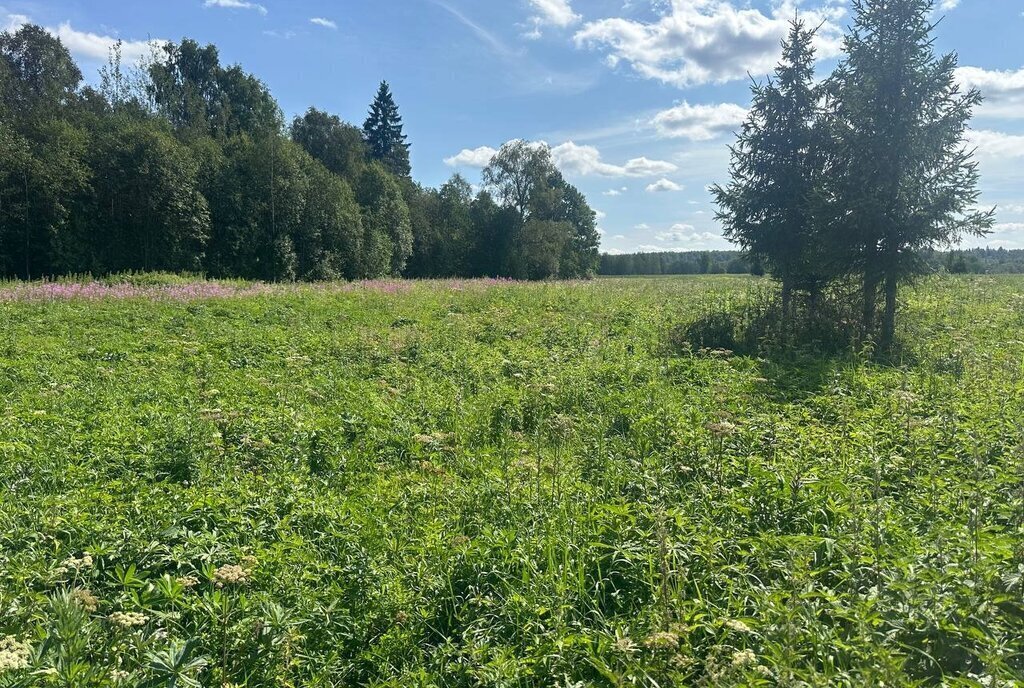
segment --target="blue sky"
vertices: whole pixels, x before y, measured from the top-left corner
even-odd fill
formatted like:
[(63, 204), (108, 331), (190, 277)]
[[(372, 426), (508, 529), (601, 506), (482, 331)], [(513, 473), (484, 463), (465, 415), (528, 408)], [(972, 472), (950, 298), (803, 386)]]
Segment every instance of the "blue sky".
[[(380, 79), (389, 80), (401, 108), (412, 147), (413, 175), (423, 183), (436, 186), (457, 170), (475, 183), (490, 151), (514, 137), (547, 141), (566, 176), (583, 191), (599, 214), (604, 251), (727, 249), (714, 218), (706, 186), (726, 179), (729, 141), (749, 102), (748, 74), (761, 78), (778, 59), (786, 21), (797, 12), (822, 26), (819, 36), (820, 75), (834, 67), (840, 36), (851, 19), (848, 0), (376, 0), (169, 0), (165, 2), (110, 0), (0, 0), (0, 29), (32, 20), (62, 37), (92, 81), (114, 37), (127, 41), (126, 55), (141, 54), (147, 40), (192, 38), (219, 46), (223, 62), (241, 64), (266, 82), (289, 118), (313, 104), (360, 125)], [(1024, 247), (1024, 0), (937, 0), (937, 48), (959, 52), (962, 83), (979, 87), (988, 99), (974, 120), (972, 138), (981, 162), (984, 206), (999, 206), (996, 232), (969, 245)]]

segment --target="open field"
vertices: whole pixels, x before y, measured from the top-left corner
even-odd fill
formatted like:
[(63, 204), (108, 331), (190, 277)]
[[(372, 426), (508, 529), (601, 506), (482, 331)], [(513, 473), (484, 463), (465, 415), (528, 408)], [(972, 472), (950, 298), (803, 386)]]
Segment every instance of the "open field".
[(715, 302), (745, 299), (759, 283), (745, 277), (604, 280), (559, 284), (480, 282), (377, 283), (296, 287), (142, 282), (132, 287), (0, 285), (0, 686), (220, 685), (259, 686), (714, 686), (1021, 685), (1024, 674), (1024, 277), (935, 278), (907, 291), (903, 362), (884, 366), (855, 355), (761, 359), (669, 347), (669, 333)]

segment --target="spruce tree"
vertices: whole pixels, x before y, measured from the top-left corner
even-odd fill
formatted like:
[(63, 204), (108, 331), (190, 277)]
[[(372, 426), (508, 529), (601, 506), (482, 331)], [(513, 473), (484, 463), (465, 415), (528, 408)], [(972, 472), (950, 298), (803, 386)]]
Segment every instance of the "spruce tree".
[(714, 186), (712, 191), (719, 209), (717, 217), (723, 224), (726, 237), (741, 245), (752, 260), (767, 267), (775, 279), (781, 282), (784, 314), (789, 315), (792, 294), (799, 290), (816, 297), (828, 279), (818, 255), (818, 244), (812, 236), (814, 222), (808, 205), (819, 171), (819, 147), (816, 140), (819, 95), (814, 84), (814, 32), (796, 19), (783, 46), (783, 57), (775, 72), (775, 78), (752, 86), (753, 97), (750, 112), (732, 152), (731, 181), (726, 187)]
[(827, 175), (823, 175), (818, 205), (822, 226), (828, 228), (828, 242), (836, 251), (836, 263), (845, 265), (862, 277), (864, 331), (873, 332), (879, 287), (886, 298), (879, 345), (888, 350), (894, 338), (898, 283), (924, 270), (923, 252), (959, 241), (964, 234), (984, 235), (993, 223), (993, 213), (977, 211), (979, 172), (971, 149), (965, 145), (965, 132), (975, 106), (982, 100), (977, 90), (961, 92), (956, 79), (957, 55), (936, 56), (933, 49), (933, 0), (854, 0), (855, 23), (845, 42), (846, 57), (826, 85), (832, 160)]
[(363, 126), (363, 132), (370, 158), (380, 161), (389, 172), (397, 177), (409, 177), (411, 172), (409, 157), (409, 145), (403, 132), (402, 120), (388, 84), (385, 80), (380, 86), (370, 110), (369, 115)]

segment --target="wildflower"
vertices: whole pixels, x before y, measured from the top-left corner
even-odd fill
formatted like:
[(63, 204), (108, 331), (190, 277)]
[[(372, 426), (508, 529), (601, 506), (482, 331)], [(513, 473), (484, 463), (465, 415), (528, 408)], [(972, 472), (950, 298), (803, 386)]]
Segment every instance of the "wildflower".
[(774, 677), (771, 669), (764, 665), (759, 664), (754, 668), (754, 672), (764, 677), (769, 679)]
[(178, 584), (187, 589), (195, 587), (199, 584), (199, 579), (196, 577), (191, 575), (187, 575), (178, 578), (177, 580)]
[(125, 629), (143, 626), (148, 622), (148, 617), (143, 614), (136, 612), (114, 612), (107, 617), (112, 623)]
[(737, 426), (727, 421), (720, 421), (722, 422), (710, 423), (705, 427), (715, 436), (722, 437), (735, 434), (737, 430)]
[(395, 624), (399, 625), (403, 625), (409, 620), (409, 616), (406, 612), (402, 611), (398, 611), (394, 616), (394, 620)]
[(31, 650), (28, 644), (20, 642), (15, 638), (10, 636), (4, 636), (0, 638), (0, 673), (25, 669), (29, 666)]
[(80, 559), (72, 556), (65, 560), (57, 569), (57, 574), (63, 574), (73, 570), (77, 572), (82, 569), (86, 569), (91, 568), (94, 562), (90, 554), (86, 551)]
[(654, 650), (677, 650), (679, 643), (678, 638), (675, 634), (668, 632), (655, 632), (648, 636), (644, 641), (644, 645), (648, 648)]
[(747, 649), (745, 650), (738, 651), (733, 654), (731, 663), (733, 667), (746, 667), (757, 663), (757, 658), (753, 651)]
[(214, 572), (214, 579), (218, 587), (223, 587), (227, 585), (243, 584), (247, 582), (249, 573), (239, 565), (223, 565)]
[(742, 621), (735, 619), (729, 619), (724, 624), (726, 628), (739, 633), (753, 633), (752, 629)]
[(248, 572), (250, 572), (255, 569), (258, 565), (258, 560), (255, 556), (247, 555), (242, 558), (241, 563), (242, 567)]
[(465, 535), (458, 535), (452, 539), (452, 546), (460, 548), (465, 546), (470, 543), (470, 538)]
[(88, 612), (92, 613), (97, 611), (100, 600), (87, 589), (80, 588), (73, 591), (72, 595), (72, 599), (80, 605)]
[(670, 663), (678, 670), (683, 670), (688, 669), (696, 663), (693, 658), (682, 654), (676, 654), (671, 658)]
[(631, 654), (637, 651), (637, 645), (632, 639), (626, 636), (620, 636), (616, 638), (615, 645), (616, 650), (624, 654)]
[(116, 669), (111, 672), (111, 678), (113, 682), (118, 683), (127, 683), (130, 679), (131, 675), (130, 672), (123, 670)]

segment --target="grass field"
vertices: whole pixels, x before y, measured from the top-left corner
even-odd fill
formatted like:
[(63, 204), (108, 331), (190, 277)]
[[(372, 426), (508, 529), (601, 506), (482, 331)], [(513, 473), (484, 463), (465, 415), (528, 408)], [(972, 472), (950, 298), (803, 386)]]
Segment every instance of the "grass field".
[(1010, 686), (1024, 682), (1024, 277), (935, 278), (907, 292), (902, 361), (884, 366), (857, 354), (755, 358), (673, 347), (672, 331), (721, 301), (741, 301), (763, 287), (749, 278), (636, 279), (535, 285), (488, 282), (388, 283), (287, 287), (147, 281), (122, 286), (0, 285), (0, 686), (571, 686)]

